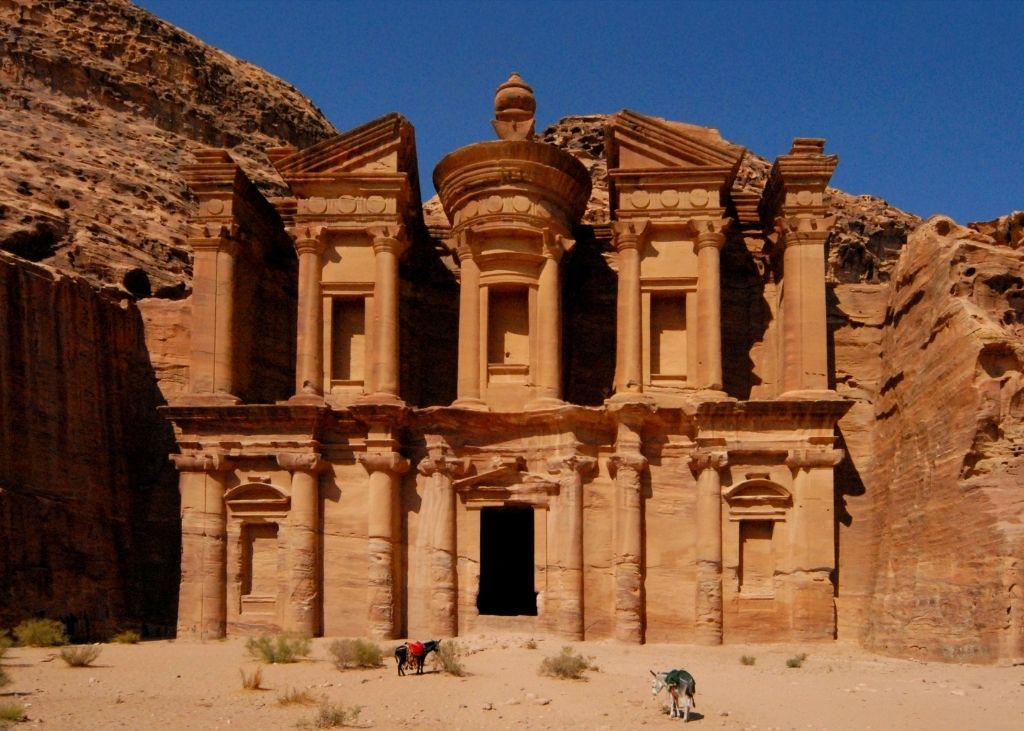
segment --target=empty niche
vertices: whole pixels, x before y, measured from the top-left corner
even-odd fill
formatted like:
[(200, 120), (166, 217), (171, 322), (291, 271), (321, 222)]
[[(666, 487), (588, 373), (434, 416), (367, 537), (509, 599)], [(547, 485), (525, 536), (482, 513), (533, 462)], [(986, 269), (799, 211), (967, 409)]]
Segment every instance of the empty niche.
[(742, 594), (761, 596), (769, 596), (773, 594), (774, 561), (772, 540), (774, 523), (769, 520), (742, 520), (740, 524), (740, 550), (739, 587)]
[(528, 291), (525, 287), (511, 288), (491, 289), (488, 296), (488, 358), (489, 370), (493, 376), (513, 376), (518, 380), (527, 373), (529, 361), (529, 302)]
[(273, 601), (277, 593), (278, 571), (278, 525), (274, 523), (255, 523), (244, 526), (242, 546), (243, 550), (243, 558), (242, 597), (263, 598)]
[(334, 298), (332, 306), (332, 333), (331, 344), (332, 352), (331, 373), (332, 381), (342, 384), (363, 383), (365, 375), (365, 299), (360, 298)]
[(650, 308), (650, 371), (652, 380), (684, 380), (686, 375), (687, 349), (685, 298), (684, 293), (664, 293), (652, 296)]

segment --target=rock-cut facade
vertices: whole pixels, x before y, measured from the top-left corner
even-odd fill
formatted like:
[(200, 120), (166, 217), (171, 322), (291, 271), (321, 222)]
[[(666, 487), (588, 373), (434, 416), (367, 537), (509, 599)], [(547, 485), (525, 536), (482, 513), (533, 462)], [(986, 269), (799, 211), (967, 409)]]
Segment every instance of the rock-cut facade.
[[(456, 635), (512, 629), (566, 638), (707, 643), (834, 638), (836, 630), (835, 432), (848, 403), (834, 393), (829, 356), (825, 295), (826, 187), (837, 162), (819, 139), (798, 138), (774, 163), (763, 191), (752, 193), (736, 181), (745, 150), (708, 131), (625, 110), (607, 119), (603, 149), (608, 171), (607, 224), (580, 225), (591, 196), (591, 174), (571, 153), (535, 139), (533, 90), (514, 74), (495, 95), (495, 139), (457, 149), (438, 163), (433, 178), (447, 222), (428, 226), (421, 201), (413, 127), (395, 113), (301, 150), (281, 147), (269, 155), (290, 193), (267, 200), (225, 150), (205, 149), (184, 172), (199, 205), (189, 232), (195, 267), (188, 390), (163, 409), (177, 439), (182, 541), (178, 636), (205, 639), (267, 631), (382, 638)], [(724, 257), (760, 262), (757, 317), (723, 298)], [(752, 348), (735, 346), (754, 320), (764, 323)], [(587, 293), (604, 292), (615, 305), (587, 312)], [(573, 384), (600, 382), (602, 363), (611, 364), (595, 398)]]

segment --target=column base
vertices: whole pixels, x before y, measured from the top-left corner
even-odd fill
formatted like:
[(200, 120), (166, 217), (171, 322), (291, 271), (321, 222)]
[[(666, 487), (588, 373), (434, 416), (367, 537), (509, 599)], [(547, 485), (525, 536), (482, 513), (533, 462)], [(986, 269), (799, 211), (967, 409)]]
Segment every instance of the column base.
[(490, 411), (488, 405), (482, 400), (478, 398), (457, 398), (451, 405), (452, 408), (456, 408), (479, 411)]
[(325, 402), (324, 395), (303, 393), (291, 396), (285, 403), (293, 405), (323, 405)]
[(566, 402), (561, 399), (553, 397), (538, 397), (526, 403), (524, 407), (524, 411), (537, 411), (558, 408), (566, 405)]
[(634, 392), (623, 392), (617, 393), (605, 400), (605, 404), (611, 406), (615, 406), (633, 404), (639, 404), (653, 407), (655, 404), (655, 399), (648, 395), (640, 391)]
[(355, 404), (399, 406), (403, 407), (407, 404), (397, 395), (385, 392), (377, 392), (369, 394), (365, 394), (356, 399)]

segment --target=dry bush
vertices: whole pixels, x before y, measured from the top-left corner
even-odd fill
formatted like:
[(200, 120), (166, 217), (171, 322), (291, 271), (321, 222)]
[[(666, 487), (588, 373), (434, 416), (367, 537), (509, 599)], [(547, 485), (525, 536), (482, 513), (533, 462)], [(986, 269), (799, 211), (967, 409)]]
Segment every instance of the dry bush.
[(245, 647), (252, 657), (269, 664), (297, 662), (301, 658), (308, 656), (311, 648), (311, 641), (309, 637), (292, 635), (278, 635), (274, 636), (262, 636), (248, 639)]
[(342, 670), (350, 668), (374, 668), (383, 666), (383, 650), (377, 643), (361, 639), (343, 639), (332, 642), (328, 649), (330, 653), (334, 658), (334, 663), (337, 669)]
[(137, 644), (141, 638), (138, 632), (131, 630), (125, 630), (112, 637), (112, 642), (122, 644)]
[(357, 721), (362, 709), (361, 705), (348, 708), (341, 704), (332, 704), (325, 701), (319, 708), (316, 716), (310, 721), (306, 721), (299, 724), (299, 728), (311, 728), (315, 729), (332, 728), (354, 725)]
[(291, 705), (311, 705), (316, 703), (316, 699), (312, 693), (308, 690), (304, 689), (289, 688), (277, 696), (277, 704), (282, 706)]
[(532, 638), (527, 640), (524, 644), (524, 648), (532, 650), (537, 649), (538, 643)]
[(466, 672), (461, 662), (463, 647), (453, 640), (446, 640), (441, 642), (436, 653), (436, 663), (440, 666), (441, 670), (447, 674), (459, 677), (465, 676)]
[(25, 720), (25, 712), (24, 708), (20, 703), (14, 702), (4, 702), (0, 704), (0, 727), (5, 727), (9, 723), (19, 722)]
[(262, 668), (258, 666), (251, 671), (247, 673), (244, 668), (239, 668), (243, 689), (248, 690), (260, 690), (262, 679)]
[(570, 646), (564, 646), (559, 655), (546, 657), (542, 662), (539, 670), (540, 674), (566, 679), (584, 679), (583, 673), (591, 666), (589, 660), (574, 652)]
[(741, 664), (745, 666), (751, 666), (755, 665), (756, 661), (756, 657), (748, 655), (743, 655), (740, 659)]
[(42, 619), (29, 619), (21, 622), (14, 629), (14, 634), (19, 646), (44, 647), (65, 645), (69, 642), (64, 624), (56, 620)]
[(65, 647), (60, 650), (60, 657), (69, 667), (87, 667), (98, 658), (103, 648), (95, 644), (78, 646)]
[(786, 666), (789, 668), (800, 668), (808, 657), (806, 653), (801, 653), (786, 660)]

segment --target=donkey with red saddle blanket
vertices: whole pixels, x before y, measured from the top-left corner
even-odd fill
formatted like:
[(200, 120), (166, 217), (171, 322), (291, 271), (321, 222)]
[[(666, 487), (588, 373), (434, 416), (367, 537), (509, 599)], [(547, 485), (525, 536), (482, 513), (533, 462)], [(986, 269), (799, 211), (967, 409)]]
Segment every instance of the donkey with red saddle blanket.
[(438, 650), (440, 641), (435, 640), (425, 642), (411, 641), (398, 646), (395, 650), (395, 655), (399, 676), (404, 676), (406, 667), (412, 665), (415, 661), (416, 669), (416, 674), (422, 674), (427, 654)]

